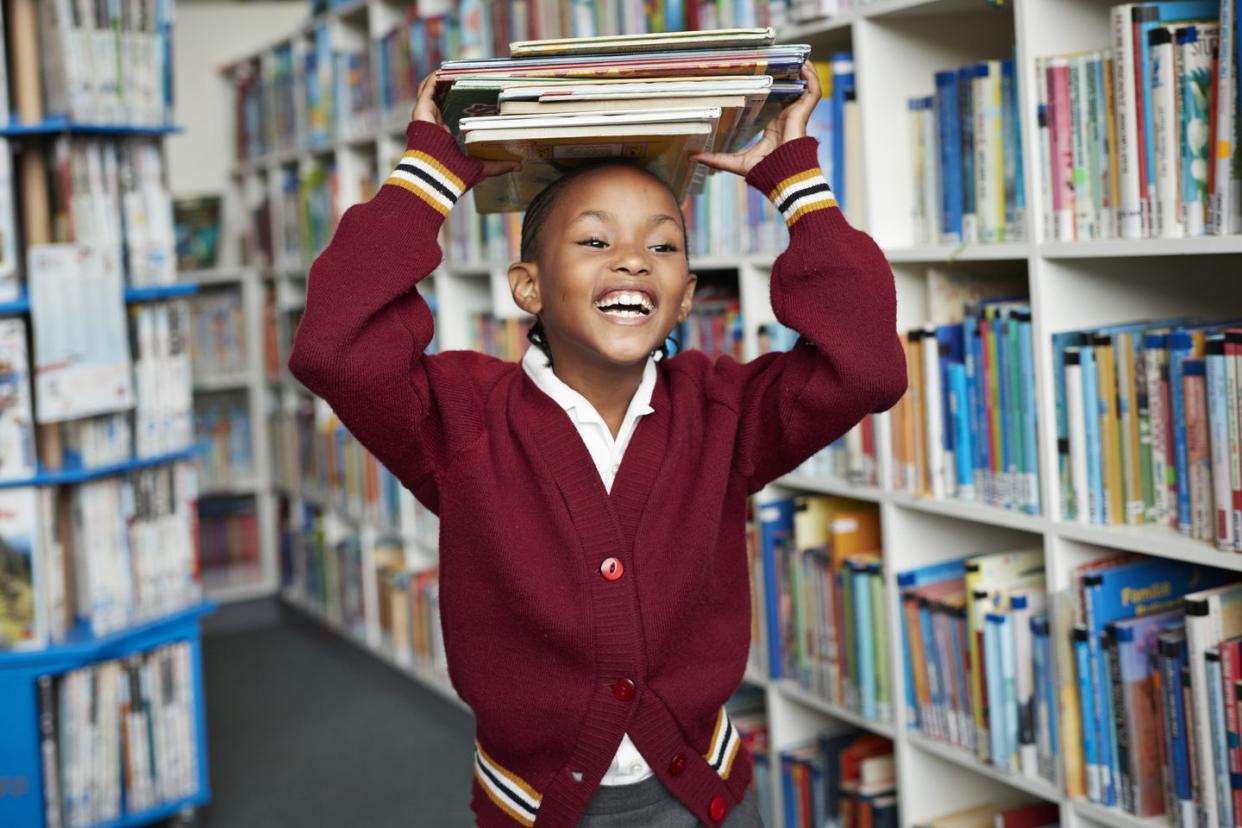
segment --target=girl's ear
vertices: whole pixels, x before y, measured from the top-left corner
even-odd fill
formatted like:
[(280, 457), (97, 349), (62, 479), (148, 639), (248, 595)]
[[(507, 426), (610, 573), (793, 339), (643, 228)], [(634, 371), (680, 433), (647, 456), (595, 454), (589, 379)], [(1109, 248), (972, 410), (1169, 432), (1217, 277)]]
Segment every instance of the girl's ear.
[(515, 262), (508, 268), (508, 277), (513, 298), (518, 307), (533, 315), (538, 314), (542, 309), (542, 304), (538, 281), (538, 265), (534, 262)]
[(693, 307), (693, 296), (697, 282), (697, 278), (696, 274), (690, 273), (684, 289), (679, 309), (677, 320), (678, 323), (684, 322), (691, 312)]

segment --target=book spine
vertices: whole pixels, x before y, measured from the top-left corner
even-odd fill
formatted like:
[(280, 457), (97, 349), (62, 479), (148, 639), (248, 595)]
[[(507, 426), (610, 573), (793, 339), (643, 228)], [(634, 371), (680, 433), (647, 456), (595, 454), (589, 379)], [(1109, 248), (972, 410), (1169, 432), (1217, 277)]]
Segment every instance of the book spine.
[(1238, 185), (1234, 143), (1238, 112), (1238, 97), (1236, 93), (1238, 80), (1237, 47), (1235, 20), (1237, 13), (1236, 0), (1220, 0), (1218, 57), (1216, 68), (1214, 133), (1211, 137), (1212, 189), (1209, 199), (1209, 233), (1223, 235), (1235, 233), (1239, 230), (1239, 205), (1242, 200), (1242, 190)]
[(1096, 238), (1109, 238), (1108, 224), (1111, 217), (1107, 191), (1108, 165), (1105, 121), (1107, 116), (1102, 86), (1103, 72), (1103, 61), (1099, 52), (1084, 58), (1082, 64), (1082, 83), (1085, 91), (1086, 105), (1085, 135), (1087, 160), (1087, 171), (1092, 199), (1093, 223)]
[(1215, 23), (1202, 23), (1178, 28), (1176, 41), (1179, 120), (1181, 207), (1186, 236), (1201, 236), (1207, 233), (1209, 150), (1211, 130), (1213, 85), (1219, 30)]
[(1047, 70), (1049, 137), (1053, 222), (1053, 239), (1059, 241), (1071, 241), (1075, 239), (1075, 218), (1076, 214), (1074, 180), (1075, 158), (1073, 146), (1073, 112), (1070, 88), (1070, 65), (1066, 59), (1054, 58), (1048, 61)]
[(1212, 721), (1208, 708), (1208, 691), (1204, 655), (1210, 647), (1217, 645), (1222, 638), (1220, 601), (1215, 598), (1188, 598), (1184, 599), (1185, 613), (1185, 627), (1184, 658), (1189, 677), (1188, 696), (1189, 709), (1186, 718), (1187, 748), (1190, 752), (1191, 780), (1193, 787), (1193, 798), (1199, 809), (1200, 824), (1204, 826), (1216, 825), (1218, 816), (1213, 768), (1211, 725)]
[(1222, 679), (1222, 667), (1219, 649), (1211, 646), (1204, 654), (1206, 680), (1208, 697), (1208, 711), (1210, 719), (1211, 749), (1215, 771), (1211, 783), (1215, 785), (1219, 828), (1234, 828), (1232, 793), (1228, 771), (1228, 755)]
[(1088, 478), (1088, 454), (1086, 430), (1086, 415), (1084, 407), (1084, 385), (1080, 351), (1076, 348), (1068, 348), (1065, 353), (1065, 388), (1068, 413), (1070, 467), (1072, 476), (1073, 506), (1072, 518), (1078, 522), (1085, 523), (1091, 522), (1090, 493)]
[(1115, 700), (1112, 662), (1115, 655), (1112, 638), (1106, 630), (1098, 638), (1098, 673), (1102, 682), (1099, 697), (1100, 703), (1101, 740), (1100, 761), (1105, 770), (1104, 795), (1106, 804), (1112, 806), (1120, 804), (1120, 759), (1118, 745), (1117, 711), (1114, 705)]
[(1072, 163), (1072, 181), (1075, 223), (1078, 240), (1096, 239), (1096, 210), (1092, 168), (1090, 157), (1092, 143), (1090, 133), (1092, 122), (1089, 99), (1090, 79), (1087, 56), (1079, 55), (1069, 59), (1069, 94), (1071, 126), (1070, 140)]
[(1080, 625), (1073, 629), (1073, 647), (1075, 670), (1078, 682), (1079, 708), (1082, 712), (1082, 751), (1085, 768), (1086, 791), (1090, 801), (1099, 803), (1102, 799), (1100, 766), (1097, 755), (1094, 719), (1090, 713), (1094, 708), (1091, 661), (1088, 644), (1088, 633), (1086, 628)]
[(1103, 120), (1102, 138), (1104, 142), (1102, 150), (1106, 163), (1107, 169), (1101, 180), (1101, 187), (1108, 197), (1108, 224), (1106, 228), (1107, 238), (1117, 238), (1120, 234), (1119, 221), (1119, 206), (1121, 197), (1116, 124), (1113, 114), (1116, 110), (1114, 95), (1115, 86), (1113, 78), (1116, 70), (1115, 60), (1105, 52), (1100, 62), (1100, 82), (1104, 104), (1101, 116)]
[(1212, 541), (1214, 537), (1213, 529), (1214, 523), (1213, 493), (1207, 398), (1204, 359), (1195, 359), (1184, 362), (1183, 388), (1186, 404), (1187, 459), (1188, 463), (1192, 529), (1191, 536), (1198, 540)]
[(962, 170), (962, 242), (973, 245), (979, 241), (976, 198), (976, 143), (978, 138), (975, 134), (975, 108), (973, 92), (973, 82), (977, 69), (974, 64), (958, 70), (958, 85)]
[(1127, 332), (1119, 332), (1115, 338), (1115, 353), (1120, 455), (1123, 489), (1123, 521), (1129, 524), (1142, 523), (1144, 518), (1141, 477), (1138, 460), (1139, 444), (1136, 404), (1135, 365), (1133, 344), (1134, 336)]
[(924, 429), (927, 452), (927, 470), (932, 496), (942, 500), (946, 495), (945, 479), (945, 461), (943, 437), (944, 427), (938, 344), (935, 328), (927, 325), (923, 330), (921, 339), (923, 368), (922, 377)]
[(1168, 378), (1167, 382), (1170, 401), (1170, 425), (1172, 432), (1173, 479), (1171, 483), (1171, 493), (1175, 492), (1176, 514), (1176, 526), (1183, 535), (1191, 536), (1192, 522), (1189, 483), (1189, 469), (1183, 376), (1184, 364), (1192, 355), (1194, 343), (1190, 332), (1179, 330), (1169, 335)]
[(1226, 412), (1229, 453), (1229, 475), (1231, 494), (1230, 516), (1235, 551), (1242, 551), (1242, 330), (1230, 330), (1225, 333), (1226, 347)]
[(1226, 340), (1223, 334), (1207, 338), (1205, 360), (1207, 413), (1209, 427), (1211, 460), (1210, 477), (1213, 506), (1211, 532), (1208, 537), (1214, 534), (1217, 547), (1223, 551), (1233, 551), (1235, 543), (1232, 520), (1232, 500), (1229, 434), (1227, 419), (1228, 413), (1227, 389)]
[(1119, 804), (1127, 813), (1135, 813), (1134, 792), (1134, 769), (1132, 759), (1134, 748), (1126, 714), (1125, 684), (1121, 664), (1120, 643), (1110, 625), (1106, 630), (1105, 649), (1109, 666), (1110, 678), (1110, 689), (1115, 747), (1116, 785)]
[(1120, 448), (1118, 439), (1117, 380), (1115, 349), (1112, 335), (1096, 335), (1093, 341), (1097, 370), (1097, 385), (1099, 396), (1099, 431), (1101, 438), (1105, 502), (1104, 523), (1114, 525), (1124, 522), (1123, 490)]
[(1080, 350), (1083, 404), (1087, 459), (1088, 504), (1091, 524), (1105, 524), (1105, 504), (1099, 412), (1100, 402), (1097, 386), (1098, 380), (1094, 350), (1092, 346), (1084, 346)]
[(1157, 27), (1150, 30), (1148, 40), (1150, 58), (1153, 150), (1156, 218), (1161, 238), (1180, 238), (1185, 234), (1180, 212), (1179, 159), (1179, 127), (1177, 103), (1177, 82), (1174, 65), (1175, 58), (1171, 30), (1166, 27)]
[(973, 465), (972, 458), (974, 453), (973, 436), (970, 425), (969, 399), (965, 366), (956, 362), (949, 365), (950, 397), (953, 414), (957, 493), (959, 499), (970, 501), (974, 499)]
[(942, 219), (939, 241), (946, 244), (953, 244), (962, 241), (962, 178), (960, 106), (956, 73), (951, 71), (935, 73), (935, 117), (937, 128), (942, 200), (940, 214)]

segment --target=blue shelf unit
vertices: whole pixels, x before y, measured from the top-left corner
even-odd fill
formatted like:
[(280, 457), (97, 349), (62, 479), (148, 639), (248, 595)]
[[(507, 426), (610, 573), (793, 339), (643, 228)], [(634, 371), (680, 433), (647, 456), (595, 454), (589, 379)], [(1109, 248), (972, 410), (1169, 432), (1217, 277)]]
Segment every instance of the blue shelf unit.
[(80, 468), (67, 468), (54, 471), (41, 471), (33, 477), (13, 480), (0, 481), (0, 489), (17, 488), (36, 486), (67, 485), (78, 484), (115, 475), (123, 474), (152, 466), (192, 459), (198, 453), (206, 448), (207, 442), (201, 442), (179, 451), (142, 458), (134, 458), (118, 463), (86, 469)]
[(63, 117), (50, 117), (31, 125), (13, 121), (0, 126), (0, 137), (13, 138), (59, 134), (63, 133), (83, 135), (108, 136), (144, 136), (157, 137), (180, 133), (182, 128), (176, 125), (137, 125), (76, 122)]
[(215, 604), (206, 601), (166, 616), (96, 639), (83, 628), (76, 628), (66, 643), (40, 650), (0, 652), (0, 709), (5, 737), (0, 738), (0, 782), (5, 794), (0, 796), (0, 825), (27, 828), (44, 826), (45, 805), (39, 729), (38, 680), (41, 676), (60, 675), (76, 668), (151, 650), (160, 645), (187, 641), (190, 647), (192, 680), (195, 691), (195, 722), (197, 745), (198, 790), (194, 795), (144, 811), (123, 816), (120, 820), (98, 825), (92, 828), (147, 825), (176, 814), (183, 808), (201, 806), (210, 800), (200, 628), (200, 618), (215, 609)]
[[(124, 292), (124, 300), (126, 304), (133, 304), (177, 299), (196, 295), (199, 291), (199, 284), (190, 282), (180, 282), (175, 284), (155, 286), (126, 288)], [(30, 301), (28, 295), (24, 294), (13, 300), (0, 303), (0, 316), (26, 314), (30, 312)]]

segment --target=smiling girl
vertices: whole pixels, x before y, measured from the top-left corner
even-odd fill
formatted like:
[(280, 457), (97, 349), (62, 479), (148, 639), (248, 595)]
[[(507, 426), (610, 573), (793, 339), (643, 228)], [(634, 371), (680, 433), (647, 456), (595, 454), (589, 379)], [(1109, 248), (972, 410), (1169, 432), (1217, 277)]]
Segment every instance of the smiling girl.
[(573, 173), (552, 184), (531, 202), (523, 222), (520, 260), (507, 271), (514, 301), (537, 319), (527, 354), (518, 365), (466, 350), (427, 355), (433, 319), (415, 285), (442, 261), (436, 235), (453, 204), (473, 185), (513, 166), (466, 158), (442, 123), (425, 81), (407, 133), (407, 153), (375, 197), (346, 211), (331, 243), (311, 268), (305, 309), (289, 367), (440, 521), (440, 608), (450, 679), (477, 719), (471, 807), (480, 826), (758, 826), (750, 758), (723, 707), (742, 679), (749, 648), (750, 612), (744, 529), (747, 498), (847, 431), (866, 414), (890, 408), (906, 389), (905, 361), (896, 332), (893, 276), (876, 244), (846, 223), (816, 162), (817, 141), (804, 132), (819, 93), (816, 75), (806, 66), (807, 89), (745, 153), (697, 155), (703, 164), (740, 175), (774, 202), (789, 226), (789, 244), (771, 268), (771, 300), (776, 319), (801, 334), (793, 349), (742, 363), (692, 350), (664, 359), (663, 342), (692, 309), (695, 277), (688, 269), (685, 218), (667, 186), (641, 169), (615, 162)]

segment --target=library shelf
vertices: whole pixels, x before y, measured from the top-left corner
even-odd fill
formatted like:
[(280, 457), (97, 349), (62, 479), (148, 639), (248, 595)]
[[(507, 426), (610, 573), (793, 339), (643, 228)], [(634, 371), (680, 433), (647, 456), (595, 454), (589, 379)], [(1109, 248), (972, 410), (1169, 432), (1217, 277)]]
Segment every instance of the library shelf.
[(83, 624), (73, 628), (65, 642), (37, 650), (14, 650), (0, 652), (0, 669), (33, 669), (45, 673), (53, 672), (58, 673), (78, 666), (148, 650), (156, 646), (185, 638), (187, 629), (197, 630), (198, 619), (215, 610), (215, 603), (208, 599), (161, 616), (143, 621), (124, 629), (100, 636), (93, 636)]
[(943, 499), (915, 495), (904, 492), (888, 492), (886, 496), (892, 504), (912, 510), (941, 515), (968, 521), (1036, 533), (1045, 532), (1048, 522), (1042, 517), (1021, 512), (980, 503), (954, 499)]
[(1011, 773), (982, 762), (972, 753), (960, 747), (935, 740), (915, 731), (909, 731), (904, 735), (909, 744), (924, 752), (933, 754), (967, 769), (1032, 795), (1051, 802), (1061, 802), (1064, 798), (1058, 788), (1041, 779), (1034, 779), (1019, 773)]
[(1129, 258), (1157, 256), (1211, 255), (1242, 253), (1242, 236), (1236, 235), (1172, 239), (1099, 240), (1066, 242), (1043, 242), (1037, 248), (1041, 256), (1048, 259)]
[(1129, 525), (1105, 526), (1072, 522), (1053, 521), (1051, 530), (1060, 537), (1079, 542), (1160, 557), (1166, 557), (1207, 566), (1238, 571), (1242, 571), (1242, 554), (1235, 551), (1224, 551), (1211, 544), (1187, 537), (1166, 526), (1148, 525), (1133, 526)]
[(1146, 818), (1139, 817), (1128, 813), (1118, 807), (1108, 807), (1080, 799), (1073, 799), (1068, 803), (1075, 814), (1092, 822), (1112, 828), (1172, 828), (1172, 822), (1164, 815)]
[(926, 245), (926, 246), (884, 248), (885, 257), (892, 263), (930, 263), (964, 261), (1026, 261), (1031, 253), (1031, 244), (1016, 242), (991, 244)]
[(14, 300), (8, 302), (0, 303), (0, 315), (15, 315), (28, 313), (30, 309), (30, 304), (28, 295), (24, 294)]
[(772, 485), (788, 488), (880, 503), (886, 495), (879, 487), (854, 484), (835, 478), (819, 477), (795, 472), (784, 476), (775, 481)]
[(161, 301), (188, 297), (198, 293), (199, 285), (193, 282), (183, 281), (174, 284), (137, 287), (127, 287), (124, 292), (124, 299), (127, 304)]
[(52, 135), (64, 133), (81, 135), (141, 137), (145, 136), (158, 137), (179, 133), (183, 128), (177, 125), (154, 125), (78, 122), (62, 117), (56, 117), (29, 124), (13, 122), (0, 127), (0, 137), (17, 138), (29, 136)]
[(53, 471), (43, 471), (30, 478), (0, 481), (0, 489), (16, 488), (36, 486), (73, 485), (163, 464), (172, 463), (191, 459), (203, 449), (204, 443), (195, 443), (188, 447), (180, 450), (143, 458), (131, 458), (125, 461), (88, 469), (78, 468), (70, 468)]
[(178, 281), (189, 283), (195, 283), (201, 286), (210, 285), (227, 285), (239, 283), (251, 277), (254, 269), (242, 267), (219, 267), (215, 268), (188, 271), (178, 271)]
[(871, 732), (889, 739), (895, 739), (895, 730), (891, 722), (872, 720), (851, 709), (827, 700), (803, 689), (791, 679), (785, 678), (772, 682), (778, 692), (786, 698), (797, 703), (821, 712), (861, 729)]

